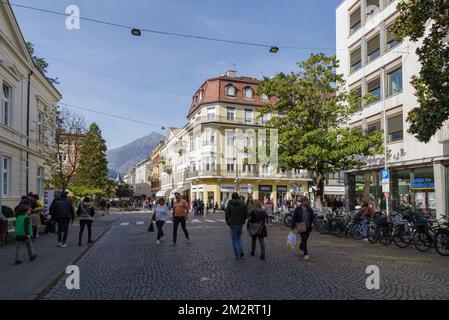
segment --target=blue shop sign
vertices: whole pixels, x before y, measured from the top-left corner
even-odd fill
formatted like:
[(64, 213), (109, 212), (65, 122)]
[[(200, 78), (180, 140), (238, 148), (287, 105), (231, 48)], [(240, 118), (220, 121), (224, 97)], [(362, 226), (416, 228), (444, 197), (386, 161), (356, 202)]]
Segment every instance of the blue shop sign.
[(411, 188), (414, 189), (434, 189), (435, 187), (435, 183), (432, 178), (418, 178), (420, 179), (416, 179), (412, 180), (412, 183)]

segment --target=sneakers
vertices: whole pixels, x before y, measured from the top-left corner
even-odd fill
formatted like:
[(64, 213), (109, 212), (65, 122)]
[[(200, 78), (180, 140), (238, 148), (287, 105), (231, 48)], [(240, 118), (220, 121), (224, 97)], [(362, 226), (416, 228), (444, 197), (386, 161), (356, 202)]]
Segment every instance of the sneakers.
[(366, 238), (364, 239), (363, 240), (363, 241), (368, 242), (370, 241)]
[(62, 247), (62, 243), (58, 243), (58, 247)]
[(37, 255), (32, 255), (34, 256), (30, 257), (30, 262), (34, 261), (37, 257)]
[(156, 242), (156, 245), (160, 245), (161, 243), (158, 239)]
[(190, 240), (188, 239), (186, 239), (186, 244), (190, 244)]
[(68, 245), (64, 243), (63, 244), (62, 243), (60, 247), (63, 248), (67, 247)]
[(90, 240), (89, 239), (88, 244), (91, 244), (95, 242), (91, 240)]
[(309, 255), (305, 255), (304, 258), (305, 261), (309, 262), (310, 260), (310, 259)]
[(240, 258), (243, 258), (244, 256), (244, 252), (240, 252)]

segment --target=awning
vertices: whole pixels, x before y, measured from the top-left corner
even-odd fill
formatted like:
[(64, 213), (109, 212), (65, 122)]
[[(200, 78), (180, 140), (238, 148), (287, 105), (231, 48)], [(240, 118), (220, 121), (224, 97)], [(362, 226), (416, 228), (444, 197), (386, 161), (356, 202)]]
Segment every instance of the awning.
[(170, 190), (166, 190), (164, 191), (160, 191), (156, 193), (156, 197), (166, 197), (170, 192)]
[(188, 185), (178, 188), (174, 189), (171, 193), (173, 196), (176, 193), (182, 193), (190, 190), (190, 185)]

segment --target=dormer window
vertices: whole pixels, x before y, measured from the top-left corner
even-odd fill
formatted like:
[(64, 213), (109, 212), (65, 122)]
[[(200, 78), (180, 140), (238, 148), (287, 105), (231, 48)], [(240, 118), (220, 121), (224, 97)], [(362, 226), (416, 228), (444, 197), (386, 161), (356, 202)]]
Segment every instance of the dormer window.
[(244, 90), (244, 94), (246, 99), (253, 99), (254, 95), (254, 90), (250, 87), (246, 87)]
[(201, 102), (203, 99), (203, 90), (200, 90), (199, 95), (199, 101)]
[(232, 97), (236, 97), (236, 89), (234, 85), (230, 84), (229, 84), (225, 87), (226, 95)]

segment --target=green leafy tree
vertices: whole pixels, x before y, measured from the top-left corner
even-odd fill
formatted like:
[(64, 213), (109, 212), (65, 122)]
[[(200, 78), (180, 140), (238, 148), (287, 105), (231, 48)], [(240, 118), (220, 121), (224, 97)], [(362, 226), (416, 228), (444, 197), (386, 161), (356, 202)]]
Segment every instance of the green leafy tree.
[(109, 186), (107, 163), (106, 154), (107, 148), (100, 129), (96, 123), (92, 123), (89, 128), (83, 140), (83, 143), (81, 149), (81, 157), (78, 170), (77, 171), (75, 179), (75, 186), (82, 187), (89, 189), (96, 189), (107, 190)]
[(119, 199), (124, 198), (132, 197), (134, 193), (133, 188), (131, 185), (127, 184), (119, 184), (116, 189), (115, 194)]
[(57, 78), (49, 78), (47, 75), (48, 72), (47, 69), (49, 65), (44, 58), (34, 55), (34, 45), (30, 42), (26, 42), (26, 47), (32, 58), (33, 62), (36, 67), (42, 74), (46, 76), (49, 81), (54, 85), (56, 85), (60, 84), (60, 83)]
[(299, 168), (306, 169), (311, 173), (316, 190), (317, 206), (322, 206), (326, 174), (351, 169), (365, 165), (362, 156), (366, 156), (381, 153), (380, 147), (383, 141), (381, 131), (369, 134), (364, 133), (361, 128), (348, 128), (348, 121), (354, 114), (360, 111), (365, 103), (369, 103), (372, 97), (359, 97), (355, 92), (347, 93), (342, 75), (336, 74), (338, 62), (334, 56), (330, 57), (323, 54), (311, 55), (308, 60), (298, 63), (300, 70), (289, 74), (280, 73), (272, 78), (265, 77), (259, 87), (259, 94), (278, 97), (277, 102), (262, 108), (260, 116), (269, 112), (274, 115), (267, 125), (279, 130), (279, 167), (283, 169)]
[(449, 117), (449, 0), (407, 0), (399, 3), (398, 7), (400, 15), (395, 24), (394, 31), (401, 40), (408, 37), (415, 42), (422, 40), (424, 44), (416, 50), (422, 67), (419, 74), (413, 77), (411, 82), (415, 89), (420, 106), (412, 110), (408, 116), (410, 127), (409, 132), (415, 135), (418, 140), (424, 142), (429, 142)]

